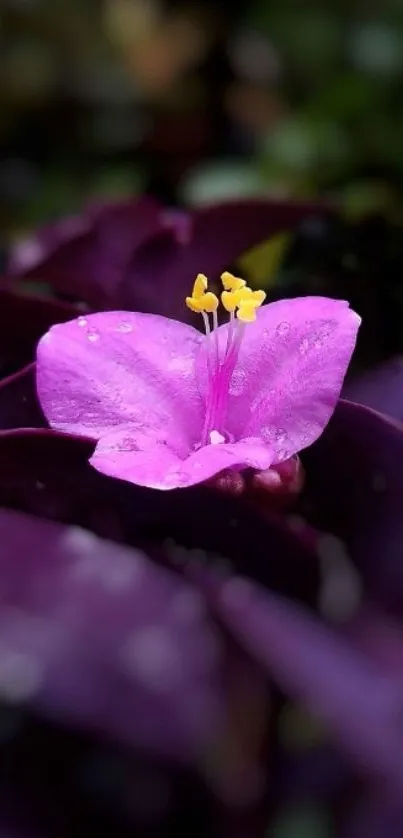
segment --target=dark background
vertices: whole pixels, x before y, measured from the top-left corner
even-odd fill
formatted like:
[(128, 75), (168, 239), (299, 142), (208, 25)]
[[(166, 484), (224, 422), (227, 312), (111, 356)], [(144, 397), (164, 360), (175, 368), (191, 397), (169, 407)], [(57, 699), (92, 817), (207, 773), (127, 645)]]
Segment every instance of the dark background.
[[(355, 361), (359, 368), (403, 349), (403, 202), (403, 0), (300, 0), (228, 0), (204, 3), (121, 0), (2, 0), (0, 36), (0, 241), (4, 254), (10, 242), (44, 222), (77, 212), (93, 198), (116, 198), (148, 192), (171, 205), (198, 205), (225, 197), (258, 196), (335, 200), (340, 210), (338, 219), (319, 214), (315, 222), (271, 250), (272, 276), (267, 276), (268, 252), (263, 256), (270, 297), (312, 292), (347, 298), (363, 316), (364, 324)], [(27, 784), (36, 816), (35, 763), (45, 740), (49, 751), (37, 774), (38, 787), (50, 788), (54, 809), (63, 808), (66, 785), (74, 802), (65, 834), (86, 835), (89, 827), (126, 837), (126, 831), (117, 832), (116, 811), (124, 811), (122, 788), (131, 788), (134, 768), (124, 757), (95, 750), (87, 771), (77, 779), (76, 766), (86, 759), (88, 742), (69, 732), (38, 727), (38, 722), (9, 712), (0, 732), (5, 777), (21, 776), (21, 765), (27, 766)], [(270, 833), (271, 838), (327, 838), (334, 835), (325, 803), (317, 796), (309, 803), (309, 792), (283, 813)], [(322, 731), (296, 707), (287, 705), (276, 736), (302, 763), (322, 737)], [(193, 800), (185, 787), (186, 823), (209, 834), (199, 813), (205, 811), (203, 794)], [(339, 793), (338, 762), (328, 765), (326, 748), (318, 774)], [(170, 835), (179, 834), (184, 822), (174, 812)], [(289, 781), (292, 789), (305, 785), (296, 771)], [(147, 781), (142, 764), (138, 770), (146, 789)]]
[(0, 69), (0, 116), (2, 228), (16, 230), (76, 209), (88, 198), (100, 195), (118, 196), (148, 190), (169, 201), (200, 202), (222, 196), (257, 193), (298, 196), (336, 194), (351, 215), (375, 209), (401, 216), (400, 197), (403, 167), (403, 115), (401, 111), (403, 64), (403, 7), (400, 0), (332, 1), (259, 0), (192, 3), (142, 0), (3, 0)]

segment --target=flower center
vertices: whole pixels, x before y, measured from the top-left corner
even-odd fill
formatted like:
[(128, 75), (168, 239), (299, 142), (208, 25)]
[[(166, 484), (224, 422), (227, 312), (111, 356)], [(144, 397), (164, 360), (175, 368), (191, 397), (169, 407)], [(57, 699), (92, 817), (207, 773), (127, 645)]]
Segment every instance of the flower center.
[(192, 311), (202, 314), (206, 333), (206, 356), (208, 383), (206, 394), (205, 417), (201, 445), (224, 443), (227, 438), (225, 427), (231, 381), (237, 362), (246, 325), (256, 320), (256, 312), (265, 300), (266, 294), (261, 290), (253, 291), (243, 280), (225, 271), (221, 276), (223, 288), (221, 295), (221, 303), (230, 316), (225, 346), (220, 346), (219, 340), (217, 310), (219, 305), (219, 298), (208, 290), (208, 281), (206, 275), (198, 274), (194, 283), (192, 295), (186, 298), (186, 304)]

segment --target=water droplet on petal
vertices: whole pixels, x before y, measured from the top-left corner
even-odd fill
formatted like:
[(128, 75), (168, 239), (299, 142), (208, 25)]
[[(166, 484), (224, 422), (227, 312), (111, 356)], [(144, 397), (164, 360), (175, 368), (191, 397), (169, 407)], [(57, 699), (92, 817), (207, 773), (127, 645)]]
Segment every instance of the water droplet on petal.
[(285, 430), (281, 428), (278, 428), (275, 433), (275, 439), (278, 444), (282, 444), (286, 441), (287, 435)]
[(209, 435), (210, 442), (213, 446), (214, 445), (220, 444), (225, 442), (225, 438), (220, 432), (216, 430), (212, 430)]
[(290, 323), (287, 321), (282, 321), (284, 322), (280, 322), (276, 328), (276, 335), (281, 337), (282, 336), (287, 335), (290, 330)]
[(130, 322), (126, 321), (123, 321), (118, 325), (116, 330), (121, 333), (128, 334), (132, 332), (133, 330), (133, 326)]
[(86, 326), (87, 324), (87, 319), (84, 317), (82, 317), (80, 316), (77, 321), (78, 326), (82, 328)]
[(87, 339), (91, 342), (95, 342), (99, 340), (100, 336), (100, 335), (99, 331), (93, 328), (87, 332)]
[(273, 437), (273, 430), (272, 426), (262, 426), (260, 430), (260, 434), (263, 438), (264, 440), (268, 442), (272, 441)]
[(320, 348), (333, 331), (335, 327), (335, 323), (332, 321), (323, 321), (315, 331), (313, 335), (312, 341), (315, 348)]

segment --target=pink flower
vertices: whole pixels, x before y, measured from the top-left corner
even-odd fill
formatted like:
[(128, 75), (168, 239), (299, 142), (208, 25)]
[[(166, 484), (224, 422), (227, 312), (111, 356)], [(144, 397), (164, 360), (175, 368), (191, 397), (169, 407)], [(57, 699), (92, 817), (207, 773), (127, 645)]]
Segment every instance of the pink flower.
[(185, 323), (150, 314), (110, 312), (89, 315), (52, 327), (38, 345), (37, 390), (46, 417), (53, 428), (97, 441), (90, 463), (101, 473), (140, 485), (165, 490), (201, 483), (226, 470), (248, 468), (263, 470), (282, 463), (318, 439), (333, 413), (355, 344), (360, 318), (343, 302), (317, 296), (280, 301), (261, 308), (265, 292), (252, 292), (244, 282), (227, 273), (222, 275), (224, 290), (220, 299), (230, 315), (230, 324), (217, 327), (217, 297), (208, 291), (206, 277), (199, 275), (186, 305), (202, 314), (206, 328), (205, 336)]

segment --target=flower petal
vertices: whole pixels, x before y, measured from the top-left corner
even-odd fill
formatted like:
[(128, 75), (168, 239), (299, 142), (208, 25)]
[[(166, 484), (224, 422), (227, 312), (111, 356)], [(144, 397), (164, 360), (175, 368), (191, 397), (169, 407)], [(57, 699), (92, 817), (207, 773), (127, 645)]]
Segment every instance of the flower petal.
[(159, 316), (121, 312), (110, 312), (85, 316), (53, 328), (41, 339), (38, 348), (37, 383), (38, 396), (45, 414), (51, 426), (64, 431), (97, 439), (119, 426), (131, 424), (138, 433), (167, 434), (179, 448), (187, 451), (200, 435), (203, 418), (201, 399), (197, 391), (194, 374), (194, 355), (204, 337), (192, 327)]
[(101, 473), (145, 487), (166, 490), (182, 488), (204, 482), (227, 468), (245, 468), (264, 469), (269, 467), (272, 461), (273, 454), (271, 449), (259, 440), (243, 440), (237, 443), (210, 444), (195, 450), (186, 457), (180, 456), (180, 452), (169, 445), (168, 441), (139, 437), (129, 427), (100, 438), (90, 462)]
[[(360, 317), (348, 308), (348, 303), (320, 297), (308, 297), (281, 301), (266, 306), (258, 312), (256, 322), (246, 326), (238, 361), (232, 377), (226, 430), (237, 438), (244, 436), (260, 437), (273, 447), (276, 453), (274, 462), (281, 462), (308, 446), (318, 438), (332, 415), (355, 344)], [(221, 327), (221, 340), (225, 339), (227, 327)]]

